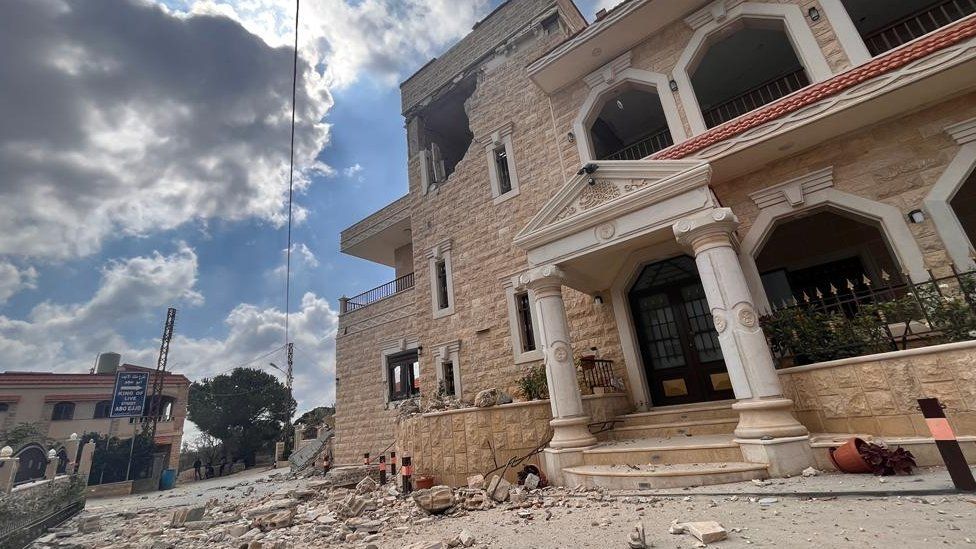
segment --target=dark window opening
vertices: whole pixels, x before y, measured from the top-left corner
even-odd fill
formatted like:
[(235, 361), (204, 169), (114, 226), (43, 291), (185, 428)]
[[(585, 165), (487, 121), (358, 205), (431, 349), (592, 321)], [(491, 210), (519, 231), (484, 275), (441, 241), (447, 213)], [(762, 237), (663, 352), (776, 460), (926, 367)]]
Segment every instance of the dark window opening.
[(512, 190), (512, 186), (507, 153), (504, 145), (494, 149), (494, 159), (496, 167), (499, 189), (499, 194), (504, 195)]
[(0, 413), (5, 412), (7, 412), (9, 409), (9, 404), (5, 403), (0, 403)]
[(456, 396), (456, 390), (454, 380), (454, 365), (451, 361), (443, 363), (443, 373), (444, 393), (448, 396)]
[(779, 306), (797, 301), (817, 300), (819, 295), (831, 299), (833, 287), (839, 292), (848, 292), (851, 285), (858, 291), (868, 289), (865, 280), (870, 281), (870, 288), (888, 287), (900, 281), (899, 268), (880, 229), (872, 223), (830, 210), (822, 210), (807, 216), (789, 219), (776, 226), (756, 260), (770, 305)]
[(75, 404), (71, 402), (60, 402), (55, 404), (52, 413), (51, 421), (68, 420), (72, 420), (74, 415)]
[(447, 309), (449, 306), (449, 297), (446, 263), (444, 259), (436, 261), (435, 266), (435, 271), (437, 295), (437, 303), (438, 309)]
[(407, 399), (419, 395), (419, 364), (417, 350), (388, 357), (387, 367), (390, 401)]
[(110, 417), (111, 405), (111, 401), (100, 401), (96, 403), (93, 416), (94, 419), (102, 419)]
[[(173, 413), (175, 402), (175, 398), (168, 396), (160, 396), (158, 406), (154, 413), (159, 417), (160, 421), (168, 421), (173, 419)], [(153, 397), (148, 397), (144, 407), (143, 415), (147, 417), (152, 417), (154, 412), (152, 407)]]
[(620, 89), (607, 100), (590, 127), (590, 133), (596, 158), (603, 160), (637, 160), (650, 155), (673, 144), (672, 138), (659, 96), (654, 92), (628, 86)]
[(842, 0), (845, 8), (871, 54), (877, 55), (906, 43), (976, 12), (976, 0), (886, 0), (882, 2), (875, 0)]
[(971, 249), (976, 249), (976, 173), (975, 171), (959, 189), (950, 201), (950, 206), (957, 218), (969, 240)]
[(515, 295), (516, 312), (518, 321), (522, 352), (527, 352), (534, 351), (536, 347), (532, 319), (530, 301), (529, 296), (527, 292), (522, 292)]
[(419, 148), (428, 150), (428, 178), (433, 183), (443, 182), (453, 173), (457, 165), (464, 157), (473, 139), (473, 134), (470, 129), (465, 104), (476, 89), (476, 78), (471, 76), (461, 80), (449, 90), (443, 92), (418, 114)]
[(792, 93), (808, 85), (810, 80), (799, 59), (781, 22), (744, 20), (736, 23), (709, 46), (691, 75), (691, 82), (698, 100), (706, 126), (710, 128), (747, 113)]

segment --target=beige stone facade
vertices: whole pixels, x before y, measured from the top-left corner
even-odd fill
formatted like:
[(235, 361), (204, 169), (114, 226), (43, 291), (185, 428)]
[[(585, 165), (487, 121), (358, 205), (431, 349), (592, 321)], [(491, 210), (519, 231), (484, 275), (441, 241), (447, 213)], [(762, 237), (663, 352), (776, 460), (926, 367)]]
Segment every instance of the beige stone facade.
[[(976, 365), (971, 347), (938, 347), (907, 358), (895, 353), (852, 363), (797, 367), (775, 373), (754, 318), (770, 305), (756, 258), (781, 224), (822, 212), (834, 212), (877, 230), (888, 259), (878, 259), (879, 270), (914, 280), (967, 267), (947, 254), (948, 240), (966, 238), (931, 214), (909, 223), (909, 213), (927, 211), (936, 192), (955, 173), (976, 133), (976, 46), (972, 16), (872, 58), (840, 1), (693, 1), (683, 8), (653, 0), (630, 0), (588, 26), (568, 1), (513, 0), (501, 6), (460, 43), (402, 85), (410, 159), (408, 195), (342, 233), (342, 251), (395, 267), (398, 284), (344, 301), (337, 341), (337, 463), (354, 463), (393, 445), (414, 457), (416, 467), (460, 484), (467, 474), (485, 471), (486, 458), (475, 440), (495, 437), (514, 455), (531, 447), (545, 420), (580, 435), (579, 423), (605, 417), (587, 396), (581, 412), (560, 416), (558, 409), (577, 409), (578, 389), (554, 380), (557, 370), (590, 353), (611, 361), (624, 395), (609, 398), (620, 413), (662, 408), (649, 393), (651, 383), (627, 296), (641, 267), (685, 253), (695, 256), (736, 398), (740, 422), (736, 431), (745, 461), (768, 462), (775, 450), (757, 444), (761, 430), (788, 445), (808, 432), (857, 433), (888, 436), (927, 436), (908, 401), (925, 395), (946, 399), (961, 433), (971, 434)], [(811, 83), (784, 98), (709, 129), (700, 127), (704, 112), (690, 83), (704, 51), (742, 29), (784, 32)], [(428, 414), (398, 425), (386, 369), (387, 357), (416, 349), (421, 397), (437, 392), (443, 362), (451, 355), (461, 400), (470, 402), (479, 390), (497, 387), (514, 394), (517, 380), (535, 365), (546, 364), (553, 401), (549, 407), (534, 403), (489, 411)], [(633, 160), (593, 159), (593, 118), (632, 88), (656, 93), (674, 145)], [(467, 89), (464, 82), (475, 82), (462, 104), (472, 140), (449, 174), (438, 180), (436, 148), (424, 129), (440, 123), (432, 109)], [(518, 327), (513, 326), (513, 288), (529, 288), (539, 349), (519, 352)], [(508, 196), (498, 196), (496, 151), (505, 151), (514, 184)], [(555, 283), (562, 289), (560, 303), (542, 306), (542, 294)], [(953, 366), (951, 379), (931, 378), (948, 360)], [(939, 35), (947, 37), (926, 49), (914, 45)], [(408, 276), (403, 257), (413, 257), (413, 276)], [(844, 378), (828, 387), (821, 382), (826, 375)], [(566, 450), (546, 457), (569, 463)], [(725, 340), (726, 317), (737, 336)], [(553, 318), (552, 314), (565, 316), (567, 334)], [(512, 423), (524, 424), (523, 435), (512, 435)], [(441, 296), (441, 275), (451, 282)]]

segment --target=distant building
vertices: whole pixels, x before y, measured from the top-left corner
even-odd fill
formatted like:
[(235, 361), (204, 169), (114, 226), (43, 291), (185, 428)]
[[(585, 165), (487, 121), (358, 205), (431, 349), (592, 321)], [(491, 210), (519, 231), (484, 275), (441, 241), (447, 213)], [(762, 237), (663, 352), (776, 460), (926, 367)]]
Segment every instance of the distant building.
[[(34, 424), (41, 428), (41, 433), (52, 439), (65, 440), (73, 433), (81, 434), (93, 432), (128, 440), (143, 428), (143, 420), (139, 418), (110, 418), (111, 400), (117, 371), (150, 372), (149, 388), (153, 386), (154, 370), (129, 364), (119, 365), (119, 354), (105, 353), (96, 372), (92, 373), (66, 373), (11, 371), (0, 373), (0, 441), (8, 431), (21, 423)], [(190, 380), (181, 374), (168, 373), (164, 376), (160, 410), (161, 417), (158, 423), (155, 438), (156, 444), (168, 449), (167, 467), (177, 467), (185, 420)]]

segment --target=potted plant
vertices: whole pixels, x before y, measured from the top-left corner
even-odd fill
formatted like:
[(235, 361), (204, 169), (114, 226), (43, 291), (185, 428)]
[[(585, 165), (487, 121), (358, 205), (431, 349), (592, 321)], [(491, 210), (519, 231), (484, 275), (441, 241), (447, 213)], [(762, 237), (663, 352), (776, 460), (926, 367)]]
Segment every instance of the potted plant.
[(854, 436), (838, 448), (830, 448), (829, 453), (831, 460), (838, 470), (847, 473), (872, 473), (879, 476), (885, 476), (899, 474), (911, 474), (913, 468), (917, 466), (912, 453), (899, 447), (892, 450), (885, 445), (867, 442)]

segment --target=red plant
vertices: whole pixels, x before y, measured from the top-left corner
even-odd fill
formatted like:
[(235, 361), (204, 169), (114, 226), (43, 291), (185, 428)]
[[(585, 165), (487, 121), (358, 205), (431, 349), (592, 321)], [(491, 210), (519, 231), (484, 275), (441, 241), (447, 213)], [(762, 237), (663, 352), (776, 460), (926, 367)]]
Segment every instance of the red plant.
[(893, 450), (882, 444), (866, 443), (858, 447), (859, 454), (871, 468), (873, 473), (879, 476), (902, 475), (910, 475), (917, 464), (912, 453), (900, 447)]

